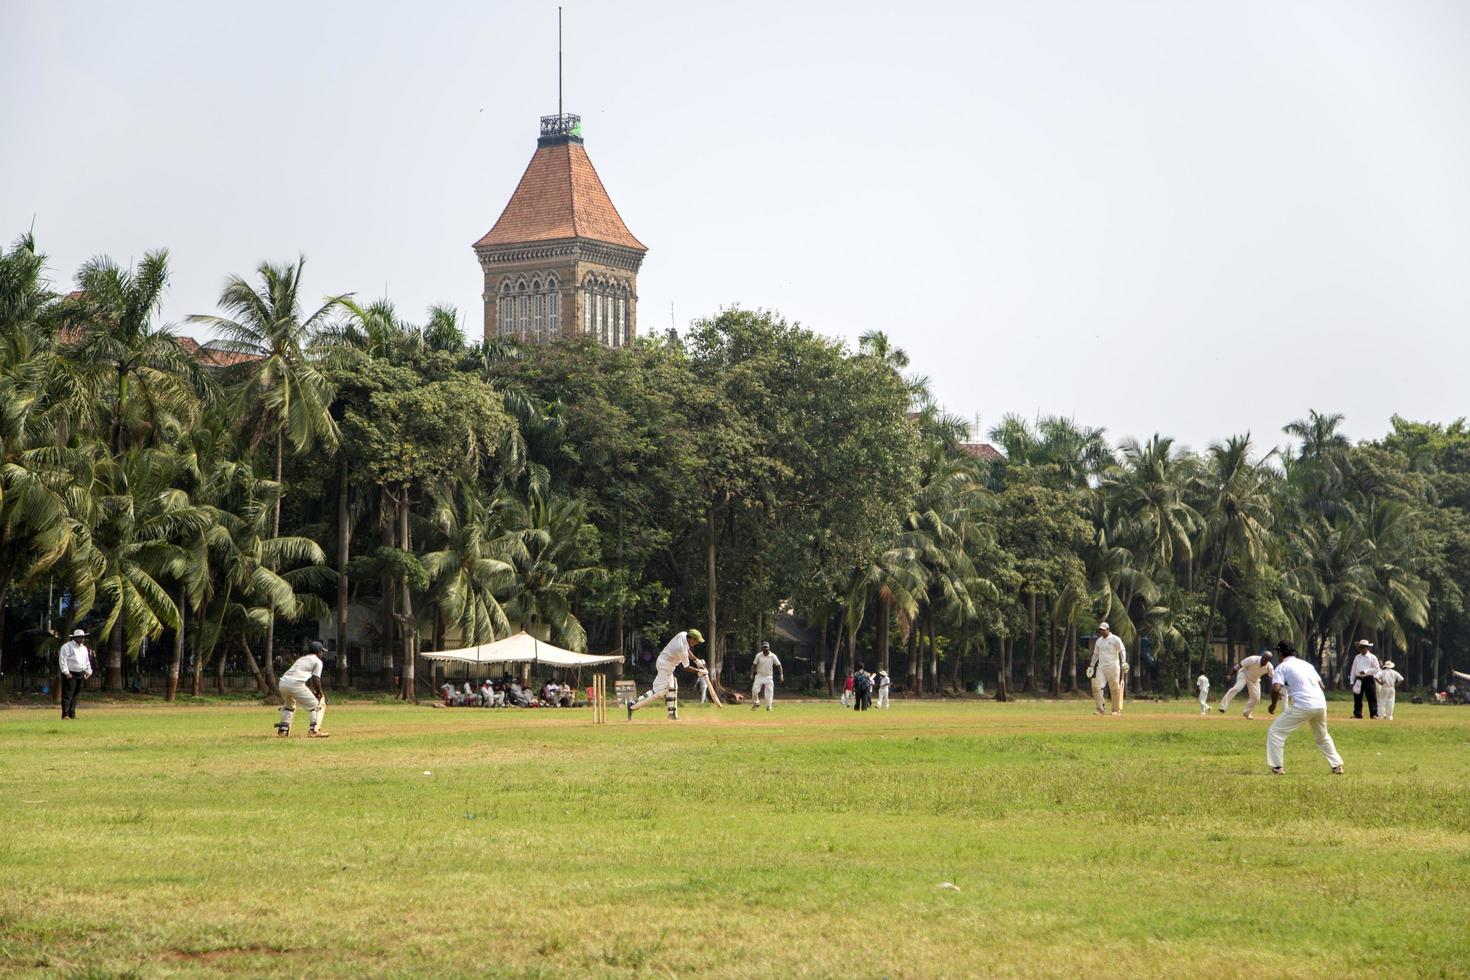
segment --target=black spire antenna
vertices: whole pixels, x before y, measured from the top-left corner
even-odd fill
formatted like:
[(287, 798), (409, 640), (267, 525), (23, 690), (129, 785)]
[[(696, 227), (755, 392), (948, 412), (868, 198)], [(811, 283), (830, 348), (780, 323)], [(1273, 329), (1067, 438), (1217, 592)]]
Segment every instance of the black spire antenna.
[(557, 114), (553, 116), (541, 116), (540, 121), (540, 140), (537, 145), (556, 145), (569, 142), (582, 143), (580, 117), (565, 113), (563, 101), (563, 52), (562, 7), (558, 5), (557, 53), (557, 83), (558, 99)]
[(558, 9), (558, 115), (563, 115), (563, 107), (562, 92), (563, 90), (562, 79), (562, 8), (559, 4)]

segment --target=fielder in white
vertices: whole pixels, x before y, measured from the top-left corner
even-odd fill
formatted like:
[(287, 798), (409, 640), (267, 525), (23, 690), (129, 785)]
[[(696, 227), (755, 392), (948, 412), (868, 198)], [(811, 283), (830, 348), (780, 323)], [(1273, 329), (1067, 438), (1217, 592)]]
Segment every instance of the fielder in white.
[(309, 653), (299, 659), (280, 677), (278, 689), (283, 702), (279, 721), (275, 726), (278, 736), (289, 737), (295, 711), (299, 705), (310, 711), (310, 722), (308, 737), (323, 738), (330, 734), (320, 729), (326, 706), (326, 699), (321, 683), (323, 663), (320, 655), (324, 648), (320, 641), (312, 641)]
[(780, 676), (780, 681), (784, 684), (784, 670), (779, 659), (771, 650), (769, 642), (763, 642), (761, 650), (754, 659), (753, 671), (754, 677), (752, 691), (752, 710), (758, 710), (763, 694), (767, 711), (771, 710), (773, 702), (775, 686), (773, 671)]
[(876, 705), (879, 708), (889, 708), (889, 693), (891, 685), (891, 679), (886, 670), (879, 669), (875, 679), (878, 695)]
[(1311, 664), (1296, 658), (1294, 645), (1284, 639), (1276, 646), (1281, 661), (1273, 673), (1270, 704), (1267, 712), (1274, 714), (1283, 688), (1290, 693), (1291, 703), (1268, 729), (1266, 750), (1267, 764), (1273, 774), (1284, 774), (1284, 747), (1287, 736), (1303, 725), (1311, 726), (1318, 749), (1327, 759), (1334, 774), (1343, 774), (1343, 761), (1336, 749), (1327, 727), (1327, 705), (1324, 686), (1316, 669)]
[(1404, 677), (1396, 671), (1394, 661), (1388, 660), (1383, 663), (1381, 669), (1376, 678), (1376, 686), (1378, 714), (1379, 719), (1392, 720), (1394, 715), (1394, 707), (1396, 696), (1396, 687), (1404, 682)]
[(1202, 673), (1198, 677), (1196, 683), (1198, 694), (1198, 699), (1201, 710), (1201, 715), (1207, 715), (1209, 711), (1208, 695), (1210, 683), (1208, 677)]
[(628, 720), (632, 721), (633, 713), (655, 698), (662, 698), (665, 702), (670, 720), (677, 720), (677, 684), (674, 674), (675, 669), (682, 667), (693, 670), (699, 675), (709, 677), (704, 661), (693, 656), (692, 647), (703, 642), (702, 634), (695, 628), (674, 636), (661, 652), (656, 662), (657, 674), (652, 688), (639, 699), (627, 703)]
[(1243, 689), (1249, 693), (1243, 716), (1248, 719), (1253, 718), (1253, 711), (1261, 699), (1261, 677), (1272, 675), (1271, 654), (1268, 650), (1260, 654), (1245, 658), (1232, 669), (1235, 679), (1233, 686), (1226, 692), (1219, 706), (1219, 712), (1224, 713), (1233, 697)]
[(1092, 656), (1085, 675), (1091, 679), (1097, 714), (1106, 714), (1103, 689), (1106, 685), (1112, 700), (1112, 715), (1120, 715), (1123, 699), (1122, 678), (1127, 672), (1126, 648), (1120, 638), (1110, 632), (1109, 623), (1103, 622), (1098, 625), (1099, 635), (1094, 642)]

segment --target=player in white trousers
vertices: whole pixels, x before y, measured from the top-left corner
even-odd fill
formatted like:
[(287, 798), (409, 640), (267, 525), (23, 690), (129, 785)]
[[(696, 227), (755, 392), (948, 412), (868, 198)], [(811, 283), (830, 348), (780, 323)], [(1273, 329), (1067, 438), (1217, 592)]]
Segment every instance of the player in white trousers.
[(1094, 642), (1092, 656), (1085, 675), (1090, 678), (1098, 715), (1106, 714), (1103, 690), (1105, 685), (1108, 689), (1112, 704), (1112, 715), (1121, 715), (1123, 692), (1121, 679), (1127, 672), (1126, 649), (1121, 639), (1111, 633), (1108, 622), (1101, 622), (1098, 627), (1099, 635)]
[(891, 679), (886, 670), (879, 669), (875, 678), (875, 682), (878, 694), (876, 703), (876, 707), (881, 708), (889, 708), (889, 693), (891, 685)]
[(319, 641), (312, 641), (309, 654), (297, 659), (289, 669), (280, 677), (278, 688), (283, 703), (280, 712), (280, 720), (275, 726), (278, 736), (289, 738), (296, 708), (301, 707), (310, 711), (310, 723), (308, 737), (321, 738), (330, 736), (320, 728), (326, 705), (326, 699), (321, 683), (323, 664), (321, 657), (324, 647)]
[(780, 676), (780, 681), (784, 684), (784, 670), (779, 659), (771, 650), (769, 642), (763, 642), (761, 650), (754, 659), (753, 670), (754, 677), (752, 689), (752, 710), (758, 710), (763, 695), (767, 712), (771, 710), (774, 698), (775, 682), (773, 671)]
[(1379, 719), (1392, 720), (1396, 695), (1396, 687), (1404, 682), (1404, 677), (1396, 671), (1394, 662), (1390, 660), (1384, 662), (1376, 678), (1376, 686), (1378, 714)]
[(677, 720), (677, 683), (673, 672), (680, 667), (691, 669), (702, 676), (709, 677), (704, 661), (693, 656), (692, 648), (703, 642), (702, 634), (695, 628), (674, 636), (661, 652), (656, 662), (657, 674), (652, 688), (639, 699), (627, 703), (628, 720), (632, 720), (634, 711), (641, 709), (648, 702), (660, 698), (665, 701), (669, 720)]
[(1208, 677), (1202, 673), (1198, 677), (1196, 682), (1201, 715), (1207, 715), (1209, 711), (1208, 695), (1210, 683)]
[(1284, 774), (1284, 748), (1286, 737), (1305, 724), (1311, 727), (1318, 748), (1327, 759), (1334, 774), (1343, 774), (1343, 761), (1336, 749), (1327, 727), (1327, 705), (1324, 686), (1318, 673), (1312, 665), (1295, 657), (1295, 647), (1288, 641), (1282, 640), (1276, 647), (1281, 660), (1272, 677), (1271, 698), (1267, 713), (1275, 714), (1281, 691), (1289, 692), (1291, 703), (1268, 729), (1266, 750), (1267, 764), (1273, 774)]
[(1253, 711), (1261, 699), (1261, 676), (1270, 676), (1272, 672), (1271, 659), (1271, 652), (1263, 650), (1261, 654), (1245, 658), (1232, 669), (1235, 679), (1233, 686), (1226, 692), (1219, 706), (1219, 712), (1224, 713), (1233, 697), (1243, 689), (1247, 691), (1248, 697), (1243, 716), (1248, 719), (1253, 718)]

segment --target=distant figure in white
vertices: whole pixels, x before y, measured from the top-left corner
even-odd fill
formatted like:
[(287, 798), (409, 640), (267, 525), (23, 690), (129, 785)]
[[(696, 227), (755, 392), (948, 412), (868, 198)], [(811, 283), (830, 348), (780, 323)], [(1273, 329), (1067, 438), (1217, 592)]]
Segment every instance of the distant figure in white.
[(649, 702), (660, 698), (665, 701), (669, 720), (677, 720), (677, 683), (674, 676), (675, 669), (682, 667), (694, 670), (697, 674), (707, 677), (708, 673), (704, 662), (693, 655), (693, 647), (704, 641), (700, 630), (693, 629), (676, 634), (662, 650), (656, 662), (657, 674), (652, 687), (641, 698), (627, 703), (628, 719), (632, 719), (634, 712)]
[(1296, 657), (1294, 645), (1284, 640), (1276, 645), (1281, 661), (1273, 673), (1268, 713), (1275, 713), (1282, 690), (1289, 692), (1291, 703), (1268, 729), (1266, 751), (1267, 762), (1271, 772), (1280, 775), (1284, 773), (1284, 747), (1287, 736), (1303, 725), (1311, 726), (1318, 749), (1327, 759), (1334, 774), (1343, 774), (1343, 761), (1336, 749), (1327, 727), (1327, 705), (1324, 686), (1316, 669), (1310, 664)]
[(1122, 677), (1127, 673), (1126, 649), (1121, 639), (1111, 633), (1108, 622), (1101, 622), (1098, 627), (1099, 635), (1093, 644), (1092, 656), (1085, 675), (1090, 678), (1095, 701), (1097, 714), (1106, 714), (1103, 690), (1107, 686), (1112, 703), (1112, 716), (1120, 715), (1123, 701)]
[(1381, 669), (1376, 678), (1376, 686), (1378, 715), (1380, 719), (1392, 720), (1394, 715), (1394, 708), (1396, 696), (1396, 687), (1404, 682), (1404, 678), (1395, 668), (1395, 664), (1391, 659), (1383, 663)]
[(1218, 710), (1224, 713), (1233, 697), (1243, 689), (1249, 693), (1243, 716), (1248, 719), (1253, 718), (1253, 711), (1261, 699), (1261, 678), (1272, 674), (1271, 651), (1263, 650), (1260, 654), (1244, 658), (1231, 670), (1235, 678), (1233, 686), (1225, 693)]
[(889, 708), (889, 695), (891, 684), (891, 679), (886, 670), (880, 669), (877, 673), (875, 680), (878, 694), (877, 705), (878, 708)]
[(321, 654), (325, 647), (318, 641), (311, 641), (309, 654), (297, 659), (289, 669), (280, 677), (278, 689), (283, 702), (280, 711), (280, 719), (275, 728), (279, 736), (290, 737), (295, 710), (299, 707), (305, 707), (310, 713), (310, 723), (308, 737), (323, 738), (330, 734), (320, 729), (327, 703), (321, 683), (323, 664)]
[(784, 670), (779, 659), (771, 650), (769, 642), (763, 642), (761, 650), (754, 659), (753, 671), (754, 677), (752, 691), (752, 710), (758, 710), (763, 696), (766, 710), (770, 711), (772, 707), (776, 680), (774, 675), (778, 674), (784, 684)]
[(709, 681), (707, 675), (699, 675), (696, 680), (696, 686), (700, 696), (700, 703), (707, 703), (710, 699)]
[(1201, 673), (1198, 677), (1196, 683), (1198, 694), (1198, 699), (1201, 710), (1201, 715), (1207, 715), (1209, 712), (1208, 694), (1210, 685), (1209, 679), (1205, 674)]
[(1354, 699), (1353, 717), (1361, 720), (1364, 699), (1368, 702), (1368, 715), (1370, 719), (1378, 716), (1378, 709), (1375, 684), (1381, 665), (1373, 651), (1373, 644), (1365, 638), (1357, 642), (1357, 651), (1350, 669)]

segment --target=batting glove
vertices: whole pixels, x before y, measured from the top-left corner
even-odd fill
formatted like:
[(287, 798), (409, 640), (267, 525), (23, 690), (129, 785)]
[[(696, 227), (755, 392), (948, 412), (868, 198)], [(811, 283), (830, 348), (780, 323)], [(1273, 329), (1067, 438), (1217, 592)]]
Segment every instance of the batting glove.
[(1092, 678), (1094, 675), (1094, 668), (1088, 667), (1085, 672), (1086, 678)]

